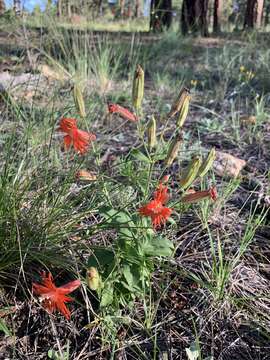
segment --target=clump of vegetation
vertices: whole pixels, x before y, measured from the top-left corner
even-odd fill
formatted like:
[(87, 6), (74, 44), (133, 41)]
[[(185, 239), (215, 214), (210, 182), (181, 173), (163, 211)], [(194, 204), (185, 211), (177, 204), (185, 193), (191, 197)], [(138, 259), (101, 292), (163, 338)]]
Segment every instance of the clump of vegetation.
[[(62, 26), (56, 25), (54, 19), (49, 17), (56, 9), (52, 4), (46, 15), (40, 12), (38, 19), (47, 30), (33, 30), (33, 23), (15, 20), (22, 31), (16, 33), (16, 53), (12, 45), (3, 56), (3, 70), (0, 74), (1, 89), (0, 180), (0, 350), (4, 357), (40, 359), (125, 358), (155, 359), (159, 358), (216, 359), (267, 359), (269, 338), (269, 240), (269, 85), (267, 80), (269, 45), (263, 34), (238, 35), (207, 39), (183, 37), (173, 30), (158, 34), (95, 34), (87, 30), (87, 24), (75, 26), (62, 13)], [(118, 26), (126, 23), (119, 7), (116, 22), (107, 8), (108, 22)], [(162, 14), (155, 8), (158, 27)], [(152, 30), (165, 30), (166, 25)]]

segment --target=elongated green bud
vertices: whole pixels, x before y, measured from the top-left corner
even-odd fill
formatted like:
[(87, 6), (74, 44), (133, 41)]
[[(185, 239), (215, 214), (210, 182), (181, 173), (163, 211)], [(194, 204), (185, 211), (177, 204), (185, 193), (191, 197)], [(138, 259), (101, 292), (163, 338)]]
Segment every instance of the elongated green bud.
[(216, 157), (216, 153), (215, 148), (212, 148), (209, 153), (208, 155), (204, 160), (199, 170), (198, 174), (200, 177), (204, 177), (206, 174), (211, 168)]
[(149, 123), (147, 130), (148, 140), (148, 144), (150, 151), (155, 147), (157, 142), (156, 133), (156, 121), (153, 115), (152, 118)]
[(180, 129), (183, 126), (188, 114), (189, 109), (189, 105), (191, 97), (189, 94), (187, 94), (184, 99), (181, 107), (177, 121), (177, 125)]
[(141, 106), (144, 94), (144, 72), (140, 65), (138, 65), (134, 75), (133, 82), (132, 95), (132, 99), (133, 105), (137, 112), (141, 107)]
[(165, 164), (167, 167), (171, 165), (177, 156), (182, 142), (183, 140), (182, 134), (180, 133), (175, 136), (175, 137), (172, 141), (170, 146), (168, 152), (167, 156), (165, 160)]
[(199, 157), (197, 156), (193, 158), (188, 166), (180, 180), (180, 186), (184, 189), (188, 188), (194, 181), (198, 175), (198, 172), (200, 168), (202, 163), (202, 159)]
[(168, 115), (167, 114), (168, 119), (174, 116), (175, 115), (182, 109), (184, 101), (187, 96), (189, 96), (190, 93), (189, 89), (188, 89), (184, 87), (184, 88), (181, 89), (177, 97), (172, 105), (171, 109)]
[(100, 289), (101, 283), (101, 279), (97, 269), (94, 267), (90, 267), (87, 271), (86, 280), (87, 284), (91, 290), (96, 291), (99, 287)]
[(81, 117), (86, 117), (85, 105), (83, 97), (81, 88), (78, 84), (74, 84), (73, 92), (74, 102), (77, 110)]

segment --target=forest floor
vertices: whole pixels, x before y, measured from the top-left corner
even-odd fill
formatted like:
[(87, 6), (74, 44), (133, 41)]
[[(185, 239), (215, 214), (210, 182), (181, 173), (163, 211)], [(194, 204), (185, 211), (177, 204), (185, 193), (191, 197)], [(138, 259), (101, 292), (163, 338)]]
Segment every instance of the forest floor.
[[(1, 153), (0, 212), (0, 359), (107, 359), (270, 360), (270, 75), (270, 43), (265, 34), (241, 34), (207, 38), (182, 38), (178, 33), (170, 32), (161, 35), (137, 34), (85, 33), (53, 27), (46, 33), (19, 28), (15, 31), (0, 31), (0, 88), (2, 96), (0, 114), (0, 149)], [(83, 285), (72, 294), (74, 302), (68, 305), (72, 312), (71, 320), (67, 320), (59, 313), (48, 315), (32, 292), (32, 282), (39, 282), (41, 270), (50, 270), (60, 285), (79, 276)], [(197, 192), (216, 185), (219, 197), (215, 203), (207, 200), (194, 204), (181, 204), (179, 181), (183, 169), (195, 155), (204, 157), (214, 146), (217, 154), (213, 167), (204, 179), (196, 180), (192, 186)], [(172, 220), (155, 232), (143, 232), (146, 225), (138, 218), (138, 208), (152, 197), (158, 182), (165, 174), (170, 175), (169, 185), (173, 210)], [(96, 133), (97, 139), (88, 155), (76, 156), (61, 149), (62, 137), (55, 131), (62, 116), (79, 118), (80, 128)], [(164, 160), (176, 130), (175, 119), (166, 120), (166, 115), (183, 85), (191, 89), (191, 101), (188, 116), (182, 130), (183, 144), (177, 157), (171, 166), (164, 168)], [(115, 115), (108, 115), (107, 103), (117, 103), (131, 110), (132, 77), (138, 63), (145, 69), (145, 89), (142, 115), (138, 126)], [(97, 249), (101, 249), (103, 265), (96, 263), (105, 285), (100, 291), (91, 291), (84, 279)], [(165, 238), (169, 248), (153, 249), (137, 264), (133, 251), (142, 239), (151, 235), (158, 245)], [(153, 114), (156, 119), (159, 145), (153, 156), (147, 152), (147, 126)], [(73, 83), (82, 86), (87, 116), (80, 117), (73, 98)], [(115, 208), (135, 228), (125, 225), (136, 239), (130, 248), (128, 241), (122, 248), (123, 232), (121, 221), (114, 214)], [(88, 169), (94, 177), (94, 181), (78, 180), (74, 175), (80, 169)], [(108, 272), (109, 265), (104, 259), (113, 252), (115, 267)], [(140, 280), (135, 280), (134, 266), (139, 266)], [(109, 297), (105, 289), (113, 289)], [(144, 276), (144, 287), (139, 287)], [(130, 265), (128, 276), (124, 271)]]

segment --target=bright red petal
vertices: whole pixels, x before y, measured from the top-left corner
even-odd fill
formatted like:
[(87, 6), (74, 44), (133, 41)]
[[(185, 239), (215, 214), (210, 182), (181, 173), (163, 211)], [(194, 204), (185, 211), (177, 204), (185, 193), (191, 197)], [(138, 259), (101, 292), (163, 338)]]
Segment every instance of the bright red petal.
[(164, 204), (168, 201), (169, 197), (168, 193), (167, 195), (168, 190), (167, 186), (165, 186), (161, 183), (160, 182), (158, 189), (154, 194), (154, 199)]
[(60, 120), (60, 124), (59, 129), (60, 130), (67, 133), (72, 130), (72, 129), (77, 128), (77, 120), (73, 118), (63, 118)]
[(78, 137), (83, 140), (86, 141), (95, 141), (96, 139), (96, 135), (92, 133), (81, 130), (78, 129), (77, 132)]
[(59, 287), (58, 290), (60, 294), (68, 294), (72, 292), (80, 286), (81, 284), (80, 280), (75, 280), (73, 281), (72, 281), (66, 284)]
[(81, 130), (75, 129), (77, 130), (73, 130), (73, 141), (74, 149), (80, 153), (83, 154), (88, 150), (88, 147), (91, 141), (96, 139), (96, 137), (94, 134), (90, 133)]
[(64, 146), (65, 150), (68, 150), (70, 147), (72, 143), (72, 137), (69, 135), (65, 135), (64, 138)]
[(71, 315), (70, 311), (67, 307), (64, 302), (58, 302), (57, 304), (56, 302), (56, 306), (61, 313), (65, 316), (67, 320), (69, 320)]
[(145, 216), (151, 216), (152, 214), (159, 205), (156, 200), (153, 200), (151, 201), (145, 205), (140, 208), (139, 208), (138, 212), (139, 210), (140, 215)]
[(70, 302), (73, 300), (65, 295), (73, 291), (81, 285), (80, 280), (75, 280), (70, 282), (58, 288), (57, 288), (53, 282), (52, 274), (51, 276), (50, 272), (47, 277), (45, 273), (43, 273), (42, 278), (42, 284), (33, 283), (33, 292), (38, 295), (40, 295), (43, 301), (43, 307), (52, 314), (57, 308), (68, 320), (70, 317), (70, 310), (66, 307), (65, 302)]
[(154, 214), (151, 216), (153, 227), (156, 228), (160, 227), (160, 226), (165, 224), (167, 220), (170, 216), (172, 212), (171, 208), (163, 207), (159, 212)]

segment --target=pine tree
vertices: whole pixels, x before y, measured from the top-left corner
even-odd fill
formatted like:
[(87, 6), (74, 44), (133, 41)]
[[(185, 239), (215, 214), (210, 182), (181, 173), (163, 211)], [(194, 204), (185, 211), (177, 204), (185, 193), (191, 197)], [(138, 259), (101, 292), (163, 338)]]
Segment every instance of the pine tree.
[(172, 0), (151, 0), (150, 24), (150, 29), (154, 31), (161, 31), (165, 28), (168, 28), (167, 29), (171, 26), (172, 20)]

